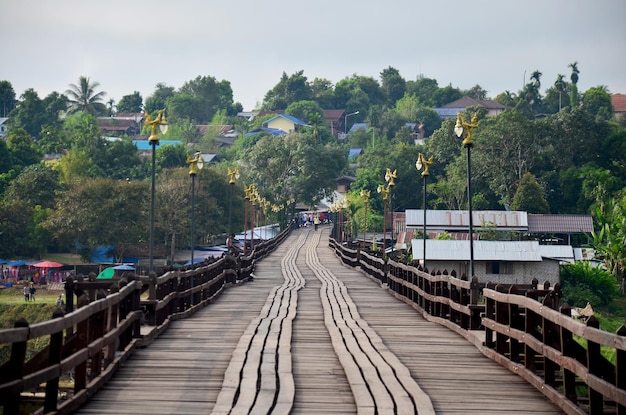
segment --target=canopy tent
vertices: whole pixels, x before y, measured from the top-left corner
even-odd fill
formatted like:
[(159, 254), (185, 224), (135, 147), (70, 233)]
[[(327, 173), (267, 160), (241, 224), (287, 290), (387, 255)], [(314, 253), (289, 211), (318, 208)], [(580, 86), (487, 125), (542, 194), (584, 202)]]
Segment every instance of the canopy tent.
[(117, 265), (111, 268), (115, 269), (113, 270), (130, 271), (134, 271), (135, 269), (136, 268), (132, 266), (127, 264), (120, 264), (122, 265)]
[(26, 262), (22, 260), (19, 260), (15, 261), (9, 261), (8, 264), (10, 266), (17, 267), (26, 265)]
[(98, 276), (97, 275), (97, 279), (112, 279), (114, 275), (115, 271), (116, 270), (112, 267), (109, 267), (100, 272)]
[(46, 261), (48, 260), (39, 262), (33, 264), (34, 267), (43, 268), (57, 268), (62, 267), (65, 265), (60, 263), (52, 261)]

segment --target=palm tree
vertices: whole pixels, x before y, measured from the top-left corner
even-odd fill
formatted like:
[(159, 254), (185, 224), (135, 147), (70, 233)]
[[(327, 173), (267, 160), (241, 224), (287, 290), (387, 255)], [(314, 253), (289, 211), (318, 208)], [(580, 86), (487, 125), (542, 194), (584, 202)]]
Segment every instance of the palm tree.
[(571, 62), (568, 66), (572, 69), (572, 72), (570, 78), (573, 84), (576, 85), (578, 81), (579, 78), (578, 73), (579, 75), (579, 71), (577, 67), (577, 63), (576, 61), (572, 63)]
[(101, 102), (106, 94), (106, 92), (101, 91), (96, 93), (95, 90), (99, 85), (98, 81), (91, 83), (88, 77), (81, 76), (79, 79), (78, 85), (70, 84), (70, 88), (65, 92), (69, 99), (70, 107), (69, 113), (73, 113), (81, 111), (97, 116), (98, 115), (105, 115), (107, 111), (106, 105)]
[(558, 74), (557, 78), (554, 84), (554, 86), (556, 90), (559, 94), (559, 111), (561, 111), (562, 104), (561, 102), (562, 94), (565, 90), (566, 84), (564, 80), (565, 75), (561, 74)]
[(572, 108), (577, 108), (579, 101), (578, 96), (577, 83), (579, 79), (579, 72), (576, 61), (568, 65), (572, 71), (570, 78), (572, 82), (571, 91), (570, 102)]

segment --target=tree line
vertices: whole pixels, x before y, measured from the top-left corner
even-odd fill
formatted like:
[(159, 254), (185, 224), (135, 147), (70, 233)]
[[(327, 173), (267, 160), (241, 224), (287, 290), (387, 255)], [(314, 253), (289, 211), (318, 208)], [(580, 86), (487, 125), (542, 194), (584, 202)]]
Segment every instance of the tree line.
[[(391, 196), (391, 210), (422, 208), (422, 179), (414, 165), (419, 153), (434, 157), (427, 192), (427, 207), (435, 209), (464, 209), (467, 203), (465, 153), (453, 132), (455, 119), (442, 120), (434, 109), (464, 96), (484, 101), (489, 94), (478, 85), (466, 91), (449, 85), (440, 87), (434, 78), (404, 79), (396, 68), (388, 67), (380, 72), (380, 79), (354, 74), (334, 84), (326, 79), (308, 79), (302, 70), (282, 77), (266, 94), (258, 110), (284, 110), (308, 123), (301, 131), (280, 138), (265, 134), (246, 135), (271, 115), (250, 120), (235, 116), (243, 107), (234, 101), (229, 82), (201, 75), (177, 89), (160, 82), (146, 101), (135, 91), (116, 102), (106, 101), (97, 83), (83, 76), (63, 94), (54, 92), (41, 100), (32, 88), (16, 99), (9, 81), (0, 81), (0, 97), (11, 128), (5, 142), (0, 142), (0, 186), (3, 196), (2, 235), (13, 243), (0, 248), (0, 256), (41, 255), (51, 249), (73, 249), (77, 241), (87, 250), (96, 243), (115, 242), (121, 251), (140, 251), (146, 237), (146, 207), (150, 170), (148, 159), (139, 157), (128, 136), (112, 142), (101, 137), (95, 117), (120, 112), (153, 112), (166, 107), (170, 130), (165, 138), (183, 142), (179, 147), (166, 146), (157, 150), (159, 195), (157, 199), (159, 242), (163, 254), (188, 243), (189, 183), (185, 166), (186, 155), (196, 151), (215, 152), (223, 162), (202, 171), (198, 181), (197, 228), (203, 242), (227, 231), (225, 223), (230, 211), (229, 196), (233, 190), (233, 227), (243, 228), (244, 186), (253, 182), (274, 205), (274, 214), (286, 216), (287, 206), (295, 201), (311, 206), (332, 194), (337, 176), (355, 176), (349, 197), (356, 222), (363, 211), (360, 190), (370, 190), (373, 196), (368, 209), (368, 230), (382, 229), (382, 198), (375, 193), (388, 167), (399, 172)], [(624, 218), (626, 135), (624, 120), (614, 118), (609, 91), (603, 85), (578, 93), (578, 64), (572, 63), (569, 83), (562, 74), (541, 94), (541, 72), (534, 71), (525, 87), (516, 93), (504, 91), (492, 98), (509, 109), (496, 117), (488, 117), (484, 108), (467, 108), (466, 119), (476, 115), (479, 127), (475, 130), (472, 164), (473, 205), (475, 209), (516, 209), (536, 213), (592, 213), (599, 229), (610, 229), (595, 235), (598, 243), (625, 236), (624, 226), (616, 225)], [(353, 132), (344, 140), (338, 140), (323, 116), (323, 109), (341, 109), (354, 114), (348, 122), (366, 122), (369, 129)], [(231, 124), (238, 135), (231, 147), (222, 147), (215, 139), (218, 126)], [(416, 145), (408, 122), (424, 126), (425, 143)], [(227, 168), (238, 167), (243, 177), (232, 187), (228, 185)], [(355, 160), (347, 160), (348, 148), (362, 148), (364, 153)], [(55, 162), (41, 163), (43, 154), (62, 154)], [(623, 275), (623, 243), (620, 260)]]

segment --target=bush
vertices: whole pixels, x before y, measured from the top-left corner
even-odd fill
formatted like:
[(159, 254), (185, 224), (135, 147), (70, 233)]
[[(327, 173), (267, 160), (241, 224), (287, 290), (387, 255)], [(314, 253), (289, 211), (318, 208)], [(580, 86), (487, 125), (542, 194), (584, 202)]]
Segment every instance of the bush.
[(610, 273), (600, 268), (591, 266), (589, 262), (578, 262), (571, 264), (566, 264), (561, 267), (560, 275), (560, 279), (563, 292), (563, 300), (571, 306), (580, 307), (584, 307), (589, 301), (594, 307), (606, 306), (617, 296), (619, 288), (614, 276)]

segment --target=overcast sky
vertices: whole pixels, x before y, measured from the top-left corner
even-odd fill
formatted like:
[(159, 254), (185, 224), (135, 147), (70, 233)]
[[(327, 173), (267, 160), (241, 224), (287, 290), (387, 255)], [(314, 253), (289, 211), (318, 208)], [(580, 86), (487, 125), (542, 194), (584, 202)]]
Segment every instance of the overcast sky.
[(579, 88), (581, 92), (593, 86), (606, 85), (611, 93), (626, 93), (626, 0), (467, 0), (390, 0), (386, 1), (320, 0), (315, 1), (255, 0), (124, 0), (93, 1), (79, 0), (0, 0), (0, 37), (2, 48), (0, 79), (10, 81), (18, 97), (28, 88), (33, 88), (42, 98), (54, 91), (63, 93), (83, 75), (100, 84), (99, 91), (106, 91), (106, 101), (139, 91), (145, 101), (159, 82), (177, 88), (198, 76), (210, 76), (231, 82), (235, 101), (243, 104), (245, 110), (251, 110), (280, 79), (283, 71), (290, 75), (302, 69), (307, 79), (324, 78), (334, 83), (354, 74), (379, 78), (380, 71), (390, 66), (396, 68), (405, 79), (414, 81), (420, 74), (437, 80), (440, 86), (450, 85), (463, 89), (479, 84), (493, 97), (506, 90), (517, 93), (534, 70), (542, 72), (542, 91), (553, 84), (558, 74), (570, 75), (569, 64), (577, 60), (580, 73)]

